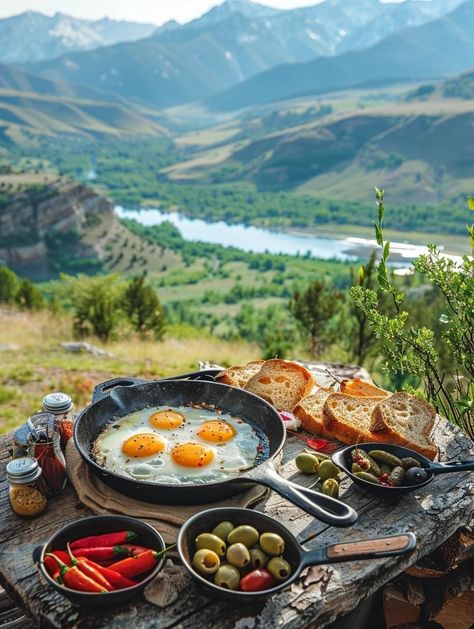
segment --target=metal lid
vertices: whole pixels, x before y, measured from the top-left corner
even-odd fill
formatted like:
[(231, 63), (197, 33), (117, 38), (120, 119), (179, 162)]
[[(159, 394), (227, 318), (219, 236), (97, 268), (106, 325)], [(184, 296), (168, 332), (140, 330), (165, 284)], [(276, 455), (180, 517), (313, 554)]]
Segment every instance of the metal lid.
[(73, 404), (71, 397), (67, 394), (62, 392), (56, 392), (46, 395), (43, 399), (43, 409), (52, 413), (56, 414), (60, 414), (68, 411), (72, 408)]
[(11, 461), (6, 465), (7, 480), (14, 483), (21, 484), (27, 484), (37, 479), (42, 474), (42, 470), (39, 466), (38, 462), (35, 458), (29, 457), (22, 457)]

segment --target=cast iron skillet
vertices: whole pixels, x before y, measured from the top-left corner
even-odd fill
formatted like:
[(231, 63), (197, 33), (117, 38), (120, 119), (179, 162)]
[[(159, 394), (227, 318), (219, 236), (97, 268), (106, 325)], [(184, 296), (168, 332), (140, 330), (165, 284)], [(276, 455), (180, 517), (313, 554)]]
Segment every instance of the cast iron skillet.
[[(345, 447), (336, 451), (332, 455), (333, 462), (345, 472), (357, 486), (380, 496), (388, 497), (401, 495), (424, 487), (430, 483), (437, 474), (474, 470), (474, 460), (468, 461), (453, 461), (445, 463), (441, 463), (433, 462), (426, 457), (411, 449), (401, 446), (378, 442), (367, 442)], [(384, 450), (400, 458), (411, 457), (419, 461), (422, 467), (427, 470), (427, 476), (426, 480), (420, 483), (412, 485), (404, 485), (397, 487), (393, 487), (382, 485), (377, 485), (355, 476), (351, 471), (352, 464), (351, 451), (356, 447), (367, 452), (374, 450)]]
[[(224, 499), (249, 489), (256, 483), (270, 487), (308, 513), (329, 525), (344, 527), (352, 525), (358, 517), (354, 509), (340, 501), (315, 491), (299, 486), (279, 476), (272, 461), (281, 452), (285, 439), (285, 428), (277, 411), (269, 404), (259, 397), (243, 390), (219, 383), (202, 380), (168, 380), (145, 382), (130, 378), (110, 381), (99, 386), (94, 392), (92, 404), (83, 411), (75, 422), (74, 441), (81, 456), (102, 481), (121, 493), (144, 501), (171, 504), (201, 504)], [(107, 422), (144, 408), (164, 405), (172, 407), (205, 403), (241, 418), (265, 434), (269, 442), (269, 451), (266, 456), (262, 456), (254, 467), (224, 481), (201, 484), (159, 484), (147, 481), (137, 481), (106, 470), (94, 461), (91, 454), (91, 445)]]
[[(265, 600), (286, 587), (297, 579), (304, 568), (308, 566), (363, 559), (373, 559), (410, 553), (416, 546), (416, 537), (412, 532), (391, 536), (332, 545), (316, 550), (309, 550), (300, 545), (288, 529), (274, 519), (254, 510), (235, 508), (217, 508), (204, 511), (188, 519), (180, 530), (177, 543), (179, 555), (186, 569), (208, 596), (245, 604)], [(285, 540), (285, 550), (283, 555), (292, 567), (292, 574), (288, 579), (265, 591), (255, 592), (232, 591), (215, 585), (212, 581), (198, 574), (191, 565), (192, 558), (195, 551), (195, 539), (198, 534), (211, 531), (218, 523), (226, 520), (231, 522), (236, 526), (244, 524), (254, 526), (260, 533), (271, 532), (279, 534)]]

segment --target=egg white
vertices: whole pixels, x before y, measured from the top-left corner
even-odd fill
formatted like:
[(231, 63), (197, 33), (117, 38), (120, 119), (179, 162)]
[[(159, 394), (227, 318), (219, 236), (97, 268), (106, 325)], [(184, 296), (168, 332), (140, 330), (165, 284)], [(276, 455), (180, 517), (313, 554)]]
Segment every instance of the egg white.
[[(106, 469), (121, 475), (137, 480), (168, 484), (173, 484), (220, 481), (238, 474), (241, 470), (253, 467), (258, 453), (259, 439), (255, 430), (245, 421), (227, 414), (219, 414), (205, 409), (181, 406), (172, 409), (184, 415), (185, 421), (180, 427), (169, 430), (157, 428), (149, 423), (150, 416), (159, 411), (168, 410), (168, 405), (140, 410), (108, 424), (94, 442), (92, 449), (96, 461)], [(186, 467), (176, 464), (171, 457), (171, 452), (177, 445), (192, 442), (205, 445), (213, 451), (214, 457), (208, 465), (201, 467)], [(152, 433), (159, 436), (165, 444), (164, 451), (145, 457), (130, 457), (122, 452), (122, 445), (128, 438), (141, 433)], [(204, 422), (215, 421), (224, 421), (232, 426), (236, 435), (227, 442), (212, 443), (197, 436), (197, 430)]]

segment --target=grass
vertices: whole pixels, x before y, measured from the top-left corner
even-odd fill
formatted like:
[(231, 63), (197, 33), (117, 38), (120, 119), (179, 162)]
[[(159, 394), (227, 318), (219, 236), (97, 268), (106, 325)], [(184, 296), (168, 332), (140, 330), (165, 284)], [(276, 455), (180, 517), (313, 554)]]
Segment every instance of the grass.
[(27, 417), (40, 409), (43, 395), (54, 390), (64, 390), (72, 396), (77, 411), (89, 403), (94, 386), (102, 381), (123, 375), (153, 379), (198, 369), (198, 360), (205, 360), (226, 366), (247, 361), (259, 356), (259, 348), (249, 343), (224, 341), (204, 332), (181, 326), (176, 329), (171, 328), (163, 341), (157, 342), (151, 339), (143, 339), (134, 334), (126, 334), (106, 345), (97, 339), (86, 339), (91, 343), (106, 350), (111, 355), (101, 358), (87, 353), (74, 354), (63, 349), (60, 343), (73, 341), (71, 317), (64, 315), (53, 315), (49, 312), (25, 313), (4, 309), (0, 314), (0, 344), (15, 344), (19, 349), (3, 352), (0, 368), (0, 433), (10, 431), (25, 421)]

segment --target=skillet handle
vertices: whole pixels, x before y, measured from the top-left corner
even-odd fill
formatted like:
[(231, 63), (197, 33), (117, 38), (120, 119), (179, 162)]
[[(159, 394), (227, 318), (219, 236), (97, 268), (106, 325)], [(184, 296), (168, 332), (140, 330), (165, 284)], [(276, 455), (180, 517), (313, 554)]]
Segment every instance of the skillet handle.
[(132, 386), (145, 383), (149, 381), (132, 377), (121, 377), (106, 381), (97, 385), (94, 389), (92, 397), (92, 403), (98, 402), (106, 397), (115, 387), (120, 386)]
[(417, 541), (416, 536), (410, 532), (397, 535), (350, 542), (345, 542), (336, 544), (317, 550), (305, 552), (302, 561), (304, 567), (314, 565), (335, 563), (353, 560), (362, 560), (404, 555), (409, 553), (415, 550)]
[(434, 475), (445, 473), (453, 472), (470, 471), (474, 470), (474, 460), (469, 460), (465, 461), (450, 461), (446, 463), (441, 463), (425, 469), (431, 473), (436, 474)]
[(348, 527), (355, 523), (358, 517), (357, 512), (351, 507), (340, 501), (319, 492), (306, 488), (302, 487), (283, 478), (279, 475), (272, 463), (269, 461), (265, 464), (257, 467), (252, 470), (253, 474), (244, 475), (240, 477), (243, 481), (245, 476), (250, 477), (254, 481), (269, 487), (291, 502), (319, 520), (329, 525), (339, 527)]

